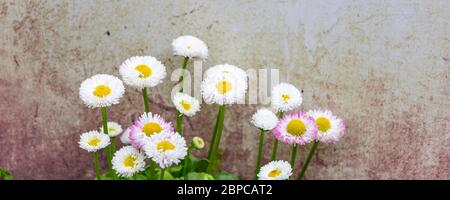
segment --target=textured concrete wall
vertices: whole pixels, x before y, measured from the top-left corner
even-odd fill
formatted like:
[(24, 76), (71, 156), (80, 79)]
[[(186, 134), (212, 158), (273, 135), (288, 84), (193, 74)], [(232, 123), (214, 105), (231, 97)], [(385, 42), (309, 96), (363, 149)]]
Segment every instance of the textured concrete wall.
[[(331, 109), (344, 118), (348, 126), (347, 135), (336, 145), (320, 145), (305, 178), (312, 179), (450, 179), (450, 79), (450, 1), (378, 1), (288, 1), (121, 1), (26, 1), (0, 0), (0, 166), (11, 170), (17, 179), (87, 179), (93, 177), (91, 156), (76, 145), (81, 132), (101, 126), (99, 111), (86, 108), (78, 98), (78, 87), (82, 80), (97, 73), (118, 74), (117, 66), (128, 57), (135, 55), (152, 55), (162, 60), (170, 72), (181, 66), (182, 59), (172, 56), (170, 44), (173, 38), (183, 34), (192, 34), (204, 40), (210, 48), (210, 58), (205, 66), (227, 62), (246, 68), (263, 68), (269, 64), (280, 68), (281, 79), (295, 84), (304, 90), (304, 109), (322, 107)], [(257, 151), (257, 130), (247, 122), (257, 106), (232, 106), (227, 114), (223, 143), (225, 162), (222, 167), (251, 179)], [(120, 105), (110, 108), (111, 119), (127, 126), (143, 111), (142, 101), (137, 91), (128, 88)], [(204, 106), (198, 115), (186, 121), (187, 135), (202, 135), (208, 142), (217, 106)], [(168, 93), (175, 83), (167, 79), (165, 83), (151, 90), (153, 110), (175, 122), (175, 112)], [(284, 145), (280, 155), (286, 160), (289, 156), (289, 149)], [(300, 162), (306, 155), (309, 145), (299, 150)], [(271, 146), (271, 137), (266, 147), (267, 160)]]

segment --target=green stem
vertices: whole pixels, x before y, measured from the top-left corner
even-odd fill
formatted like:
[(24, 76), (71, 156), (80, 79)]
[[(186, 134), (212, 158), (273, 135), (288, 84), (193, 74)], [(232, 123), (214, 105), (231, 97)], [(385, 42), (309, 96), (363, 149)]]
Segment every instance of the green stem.
[(298, 180), (301, 180), (305, 174), (305, 173), (312, 158), (316, 150), (319, 143), (318, 141), (315, 141), (312, 146), (307, 158), (304, 164), (303, 165), (300, 175), (298, 176)]
[(179, 79), (180, 88), (179, 92), (183, 92), (183, 84), (184, 76), (184, 72), (187, 67), (188, 62), (189, 58), (190, 57), (184, 57), (184, 59), (182, 67), (182, 73)]
[(291, 164), (292, 169), (295, 169), (295, 163), (297, 152), (297, 150), (298, 146), (294, 144), (292, 147), (291, 156), (290, 164)]
[(218, 123), (216, 134), (217, 134), (215, 139), (214, 144), (212, 151), (211, 158), (208, 169), (209, 172), (212, 172), (213, 167), (215, 167), (217, 160), (218, 153), (223, 129), (223, 125), (225, 112), (225, 105), (221, 105), (219, 109), (219, 114), (220, 112)]
[(182, 129), (183, 123), (183, 114), (181, 114), (178, 110), (177, 115), (177, 121), (176, 132), (177, 132), (181, 135), (183, 135), (183, 127)]
[[(279, 142), (276, 138), (274, 138), (274, 142), (273, 147), (271, 160), (274, 161), (276, 158), (278, 148)], [(281, 118), (284, 116), (284, 112), (280, 111), (278, 114), (280, 119)]]
[(150, 108), (148, 97), (147, 89), (145, 86), (142, 90), (143, 99), (144, 99), (145, 112), (147, 113), (151, 111)]
[(255, 173), (255, 179), (257, 179), (257, 176), (260, 170), (262, 159), (262, 153), (264, 141), (264, 131), (265, 130), (261, 129), (260, 134), (259, 143), (258, 154), (256, 166)]
[(272, 161), (276, 160), (276, 157), (278, 146), (279, 143), (277, 139), (275, 137), (274, 141), (272, 153), (271, 159)]
[(164, 168), (162, 169), (161, 170), (160, 180), (164, 180), (165, 169)]
[(214, 144), (217, 136), (217, 130), (219, 121), (219, 117), (221, 114), (221, 110), (219, 109), (216, 119), (215, 127), (214, 127), (212, 136), (209, 148), (208, 155), (208, 160), (211, 161)]
[(155, 180), (157, 176), (156, 175), (156, 163), (152, 160), (150, 160), (150, 178), (151, 180)]
[[(188, 61), (189, 61), (189, 57), (184, 57), (184, 59), (182, 67), (182, 73), (179, 79), (180, 88), (179, 92), (183, 93), (183, 86), (184, 76), (184, 72), (187, 67)], [(183, 117), (183, 116), (178, 110), (177, 115), (177, 122), (176, 131), (181, 135), (183, 135), (182, 125)]]
[(98, 152), (96, 152), (98, 151), (94, 152), (94, 159), (93, 157), (95, 171), (96, 175), (96, 179), (99, 180), (100, 180), (100, 170), (99, 165)]
[[(108, 135), (107, 117), (107, 108), (105, 107), (101, 107), (102, 119), (103, 132)], [(111, 162), (112, 156), (112, 152), (111, 145), (108, 145), (107, 150), (107, 162), (108, 168), (111, 172), (112, 170), (112, 166)]]
[(116, 137), (112, 137), (111, 140), (111, 146), (112, 154), (113, 156), (116, 150)]
[(112, 152), (111, 145), (108, 145), (106, 149), (107, 151), (107, 164), (109, 171), (112, 171)]
[(192, 145), (188, 148), (186, 157), (184, 161), (183, 162), (183, 174), (182, 172), (184, 179), (184, 180), (188, 180), (187, 174), (187, 170), (190, 160), (190, 156), (192, 149)]
[[(148, 97), (147, 89), (145, 86), (142, 90), (142, 93), (144, 102), (145, 112), (147, 113), (151, 112)], [(156, 163), (154, 161), (150, 160), (150, 177), (152, 180), (156, 179), (156, 174), (155, 172), (156, 168)]]

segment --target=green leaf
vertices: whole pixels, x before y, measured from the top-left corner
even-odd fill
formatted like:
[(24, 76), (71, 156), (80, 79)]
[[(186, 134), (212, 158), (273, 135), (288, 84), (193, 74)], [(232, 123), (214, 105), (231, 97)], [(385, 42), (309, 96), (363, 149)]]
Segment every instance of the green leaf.
[(239, 180), (239, 177), (238, 176), (225, 171), (223, 171), (221, 172), (214, 177), (218, 180)]
[(101, 175), (99, 180), (114, 180), (114, 178), (104, 175)]
[(186, 170), (187, 173), (192, 172), (194, 172), (196, 169), (200, 160), (196, 157), (192, 155), (189, 155), (189, 157), (187, 165), (183, 164), (187, 161), (186, 159), (182, 161), (179, 165), (172, 167), (168, 168), (171, 174), (175, 177), (184, 179), (183, 174), (184, 167), (188, 168)]
[(188, 172), (206, 172), (207, 168), (209, 164), (209, 161), (207, 159), (203, 159), (201, 160), (192, 155), (190, 155), (189, 164), (187, 165), (188, 167)]
[(219, 148), (215, 159), (210, 161), (211, 162), (208, 167), (207, 172), (211, 174), (217, 174), (220, 170), (220, 166), (222, 161), (223, 151), (223, 150)]
[(214, 177), (211, 175), (206, 173), (200, 172), (201, 173), (196, 172), (192, 172), (187, 175), (189, 180), (214, 180)]
[[(167, 170), (164, 172), (164, 180), (173, 180), (175, 179), (171, 173)], [(161, 175), (161, 173), (160, 169), (157, 169), (157, 173), (156, 174), (158, 178), (158, 181)]]
[(170, 172), (171, 175), (175, 177), (178, 177), (182, 176), (183, 164), (183, 162), (181, 162), (181, 164), (171, 167), (167, 168), (166, 173), (167, 171)]
[(194, 171), (199, 172), (206, 172), (207, 170), (207, 168), (210, 162), (208, 161), (210, 160), (204, 159), (202, 160), (197, 161), (194, 165)]
[(13, 178), (12, 174), (8, 171), (6, 169), (0, 168), (0, 180), (12, 180)]
[(132, 179), (137, 180), (147, 180), (147, 176), (141, 174), (137, 174), (133, 176), (135, 177)]
[(112, 171), (110, 171), (100, 175), (100, 179), (98, 180), (129, 180), (126, 178), (122, 178), (117, 175), (114, 170)]
[(119, 178), (115, 172), (114, 170), (113, 170), (109, 172), (105, 175), (107, 176), (113, 180), (117, 180)]
[(150, 166), (147, 166), (144, 171), (143, 173), (147, 178), (147, 179), (151, 180), (151, 171), (149, 170), (151, 170)]
[(199, 159), (195, 156), (191, 154), (189, 155), (190, 157), (189, 156), (190, 161), (197, 162)]

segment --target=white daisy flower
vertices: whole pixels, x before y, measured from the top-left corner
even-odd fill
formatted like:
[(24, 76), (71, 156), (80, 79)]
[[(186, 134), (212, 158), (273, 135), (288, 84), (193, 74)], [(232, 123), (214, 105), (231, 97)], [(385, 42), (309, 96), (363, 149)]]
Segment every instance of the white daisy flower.
[(205, 77), (201, 85), (201, 89), (202, 95), (206, 103), (215, 103), (220, 105), (240, 103), (245, 101), (245, 97), (247, 90), (248, 85), (247, 82), (247, 76), (245, 72), (242, 73), (240, 69), (234, 66), (232, 67), (228, 67), (228, 69), (236, 69), (234, 70), (227, 71), (216, 69), (214, 68), (222, 68), (220, 64), (216, 66), (212, 67)]
[(150, 139), (146, 141), (146, 143), (143, 148), (147, 156), (157, 163), (158, 163), (161, 168), (165, 168), (178, 163), (187, 155), (187, 147), (185, 139), (181, 135), (177, 133), (167, 131), (162, 133), (152, 135)]
[(87, 106), (91, 108), (102, 107), (108, 107), (114, 104), (118, 104), (120, 99), (123, 95), (125, 90), (124, 86), (121, 80), (114, 76), (110, 75), (103, 74), (99, 74), (91, 77), (82, 82), (79, 91), (79, 95), (82, 100)]
[(278, 122), (279, 121), (277, 116), (271, 111), (269, 109), (263, 108), (258, 110), (257, 111), (252, 117), (252, 119), (251, 121), (257, 128), (268, 131), (271, 130), (276, 127), (276, 126)]
[(119, 176), (128, 178), (132, 176), (136, 173), (143, 171), (145, 168), (145, 155), (140, 152), (136, 149), (131, 146), (126, 146), (124, 147), (123, 147), (115, 153), (113, 158), (112, 159), (112, 168), (116, 171)]
[(131, 144), (131, 140), (129, 138), (131, 128), (127, 128), (122, 134), (120, 138), (120, 139), (123, 145), (124, 144)]
[[(115, 137), (121, 134), (123, 130), (122, 129), (121, 125), (115, 122), (109, 121), (111, 122), (107, 122), (108, 132), (108, 136), (111, 137)], [(103, 127), (100, 127), (100, 132), (102, 133), (106, 133), (103, 131)]]
[(273, 87), (271, 94), (271, 104), (274, 109), (280, 112), (285, 112), (293, 110), (298, 107), (302, 104), (302, 95), (300, 91), (294, 86), (290, 84), (286, 83), (281, 83)]
[(201, 40), (193, 36), (187, 35), (185, 36), (181, 36), (172, 41), (172, 46), (174, 54), (175, 55), (177, 55), (192, 58), (198, 58), (203, 60), (207, 59), (208, 55), (208, 48), (206, 44)]
[(247, 77), (247, 73), (243, 70), (240, 68), (233, 65), (227, 64), (219, 64), (221, 65), (216, 65), (213, 67), (212, 67), (205, 71), (205, 77), (208, 77), (213, 76), (219, 74), (232, 75), (230, 76), (238, 77), (242, 78), (245, 81)]
[(166, 75), (166, 69), (164, 65), (159, 61), (155, 58), (151, 56), (136, 56), (130, 58), (123, 62), (119, 70), (123, 80), (126, 84), (139, 89), (142, 89), (146, 87), (154, 87), (162, 82)]
[(332, 112), (328, 110), (323, 110), (317, 109), (319, 110), (312, 110), (307, 112), (307, 115), (311, 116), (315, 121), (318, 127), (318, 132), (317, 137), (316, 139), (321, 142), (326, 143), (337, 142), (344, 135), (345, 125), (343, 120), (335, 116), (334, 116)]
[(181, 113), (185, 115), (190, 117), (195, 115), (200, 109), (200, 105), (198, 100), (195, 98), (187, 94), (183, 93), (177, 92), (172, 99), (173, 102), (177, 110)]
[(317, 126), (313, 118), (307, 115), (301, 111), (296, 111), (298, 112), (286, 114), (279, 122), (273, 131), (274, 136), (280, 141), (289, 144), (296, 144), (301, 145), (312, 142), (316, 139), (317, 133)]
[(173, 132), (173, 128), (172, 123), (165, 121), (160, 115), (156, 114), (148, 113), (143, 113), (139, 118), (132, 126), (130, 130), (129, 139), (131, 140), (132, 144), (135, 148), (140, 149), (144, 145), (145, 141), (149, 139), (152, 135), (157, 134), (164, 132)]
[(101, 133), (97, 131), (90, 131), (85, 133), (84, 133), (80, 136), (80, 140), (79, 142), (80, 148), (81, 148), (89, 152), (95, 152), (99, 150), (100, 149), (107, 147), (110, 143), (110, 139), (108, 135)]
[(258, 174), (258, 179), (261, 180), (288, 180), (289, 178), (292, 174), (292, 168), (290, 164), (286, 161), (280, 160), (276, 161), (273, 161), (261, 167), (260, 171)]

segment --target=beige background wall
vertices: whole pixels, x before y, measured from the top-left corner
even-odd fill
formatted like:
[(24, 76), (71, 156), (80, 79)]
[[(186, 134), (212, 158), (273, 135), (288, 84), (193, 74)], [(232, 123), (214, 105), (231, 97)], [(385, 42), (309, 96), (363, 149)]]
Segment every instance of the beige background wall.
[[(348, 126), (347, 134), (342, 141), (334, 145), (320, 145), (306, 176), (307, 179), (450, 179), (450, 79), (450, 1), (377, 1), (288, 1), (99, 1), (24, 1), (0, 0), (0, 166), (9, 169), (17, 179), (88, 179), (93, 177), (91, 155), (80, 149), (77, 144), (80, 133), (100, 126), (99, 111), (86, 108), (78, 98), (78, 87), (82, 80), (97, 73), (118, 74), (117, 66), (128, 57), (135, 55), (153, 55), (163, 61), (170, 73), (181, 65), (182, 59), (172, 56), (170, 42), (177, 36), (190, 33), (202, 39), (209, 45), (210, 57), (205, 66), (228, 62), (246, 69), (274, 66), (280, 69), (280, 79), (294, 84), (304, 90), (303, 110), (318, 107), (328, 108), (344, 118)], [(247, 121), (258, 106), (232, 106), (227, 114), (223, 143), (225, 169), (237, 173), (244, 178), (252, 178), (257, 148), (257, 130)], [(128, 88), (120, 105), (110, 108), (111, 119), (127, 126), (142, 112), (143, 106), (139, 93)], [(199, 115), (185, 121), (188, 135), (201, 135), (209, 142), (217, 107), (204, 105)], [(174, 122), (175, 112), (168, 93), (175, 83), (167, 78), (165, 83), (151, 90), (153, 110)], [(299, 162), (305, 158), (309, 145), (299, 150)], [(286, 160), (289, 156), (289, 148), (283, 147), (280, 156)], [(266, 153), (268, 159), (272, 140), (270, 136)]]

